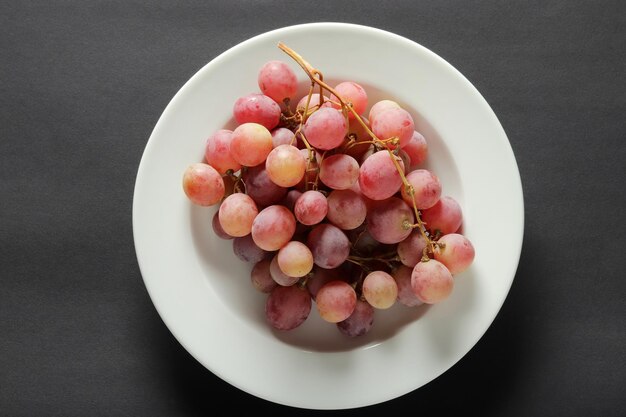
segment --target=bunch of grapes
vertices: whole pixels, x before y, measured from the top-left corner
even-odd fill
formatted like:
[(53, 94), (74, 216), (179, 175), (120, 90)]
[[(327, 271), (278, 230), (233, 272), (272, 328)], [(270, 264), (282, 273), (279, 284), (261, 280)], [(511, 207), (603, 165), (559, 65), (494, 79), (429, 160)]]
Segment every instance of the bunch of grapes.
[(455, 275), (464, 271), (474, 260), (474, 249), (469, 240), (458, 232), (462, 222), (462, 208), (453, 198), (442, 194), (442, 186), (436, 174), (420, 167), (427, 157), (428, 147), (425, 139), (415, 128), (412, 116), (396, 102), (384, 99), (372, 105), (364, 118), (369, 103), (365, 88), (354, 82), (343, 82), (333, 87), (324, 82), (322, 73), (281, 42), (278, 46), (302, 67), (311, 81), (308, 93), (292, 108), (298, 89), (297, 77), (291, 67), (280, 61), (267, 62), (258, 73), (259, 92), (239, 98), (234, 104), (233, 113), (238, 126), (233, 130), (219, 130), (206, 139), (205, 162), (191, 164), (183, 175), (183, 190), (193, 203), (204, 206), (220, 205), (211, 222), (216, 235), (224, 239), (232, 239), (234, 253), (244, 261), (252, 263), (251, 282), (258, 291), (268, 294), (265, 309), (266, 321), (277, 330), (291, 330), (302, 324), (310, 314), (314, 302), (321, 318), (336, 325), (343, 334), (353, 337), (367, 333), (373, 325), (375, 309), (387, 309), (397, 301), (408, 307), (437, 303), (447, 298), (453, 289)]

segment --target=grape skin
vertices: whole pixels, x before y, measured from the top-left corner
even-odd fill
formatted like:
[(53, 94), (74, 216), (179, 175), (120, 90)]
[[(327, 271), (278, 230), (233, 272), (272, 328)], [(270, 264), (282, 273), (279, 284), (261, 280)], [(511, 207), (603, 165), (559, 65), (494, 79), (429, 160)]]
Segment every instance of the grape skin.
[(299, 277), (293, 277), (286, 274), (282, 271), (278, 262), (278, 255), (275, 255), (272, 259), (270, 263), (270, 274), (272, 278), (278, 285), (285, 286), (291, 286), (295, 284), (299, 281)]
[(269, 97), (263, 94), (254, 93), (240, 98), (235, 103), (233, 109), (233, 116), (238, 124), (251, 123), (256, 123), (261, 125), (270, 130), (279, 124), (281, 112), (280, 106), (273, 100)]
[(396, 301), (398, 294), (398, 288), (396, 282), (392, 276), (383, 271), (373, 271), (366, 276), (363, 282), (362, 291), (363, 295), (369, 304), (378, 309), (386, 309), (391, 307)]
[(226, 233), (221, 226), (220, 222), (219, 221), (219, 211), (216, 211), (212, 218), (212, 227), (215, 234), (220, 238), (225, 240), (229, 240), (234, 238), (234, 237)]
[(248, 168), (242, 177), (245, 185), (245, 189), (247, 193), (257, 204), (259, 206), (263, 207), (275, 204), (282, 200), (287, 193), (287, 189), (276, 185), (270, 178), (264, 165), (257, 165), (259, 166)]
[[(310, 113), (320, 107), (319, 102), (320, 104), (320, 94), (313, 93), (310, 100), (307, 113), (311, 114)], [(296, 107), (297, 109), (301, 109), (304, 111), (307, 102), (308, 94), (300, 99)], [(324, 101), (320, 108), (332, 107), (328, 97), (324, 96)]]
[(451, 233), (443, 236), (438, 240), (438, 244), (434, 252), (434, 258), (439, 261), (447, 267), (453, 275), (461, 273), (469, 267), (473, 261), (475, 256), (475, 250), (471, 242), (463, 235), (455, 233)]
[(317, 149), (326, 150), (334, 149), (343, 143), (347, 130), (347, 126), (346, 121), (342, 113), (335, 109), (331, 108), (321, 108), (310, 116), (304, 124), (304, 134), (308, 142)]
[[(423, 169), (419, 169), (409, 173), (406, 177), (407, 181), (413, 186), (414, 192), (415, 203), (418, 209), (422, 210), (430, 208), (438, 202), (441, 196), (442, 187), (438, 177), (428, 170)], [(405, 187), (402, 187), (401, 192), (402, 197), (407, 204), (413, 206), (413, 201)]]
[(332, 323), (336, 323), (345, 320), (352, 314), (356, 306), (356, 294), (353, 288), (347, 283), (343, 281), (331, 281), (322, 286), (317, 293), (316, 302), (317, 308), (321, 318), (326, 321)]
[(415, 307), (423, 304), (422, 300), (419, 300), (413, 291), (411, 280), (413, 269), (414, 268), (403, 265), (401, 265), (393, 270), (391, 274), (397, 283), (398, 293), (397, 300), (402, 304), (408, 307)]
[(274, 251), (278, 250), (288, 242), (289, 242), (294, 234), (296, 226), (296, 221), (292, 213), (286, 207), (278, 205), (272, 205), (262, 210), (254, 219), (251, 232), (254, 242), (261, 248), (267, 251)]
[(294, 212), (296, 217), (299, 222), (305, 225), (314, 225), (319, 223), (326, 217), (328, 210), (328, 204), (327, 199), (321, 192), (314, 190), (310, 190), (303, 193), (296, 201), (294, 208)]
[(393, 197), (381, 202), (370, 210), (367, 216), (367, 226), (369, 231), (373, 238), (382, 243), (392, 244), (400, 242), (407, 238), (413, 230), (414, 217), (413, 210), (402, 200), (396, 197)]
[(419, 262), (414, 268), (412, 272), (411, 283), (413, 291), (418, 299), (424, 303), (433, 304), (440, 302), (448, 297), (452, 291), (454, 284), (454, 280), (451, 273), (443, 264), (436, 260), (432, 259), (426, 262)]
[(233, 243), (233, 251), (238, 258), (244, 262), (255, 263), (259, 262), (267, 257), (268, 253), (256, 245), (250, 235), (246, 235), (246, 236), (234, 238)]
[(298, 83), (296, 75), (292, 69), (286, 63), (276, 60), (268, 62), (261, 67), (258, 74), (258, 85), (262, 92), (277, 103), (281, 103), (284, 99), (293, 97), (297, 91)]
[(301, 325), (308, 317), (310, 313), (312, 302), (310, 297), (307, 291), (295, 285), (293, 286), (278, 286), (272, 290), (267, 299), (265, 308), (266, 318), (267, 322), (275, 329), (283, 331), (291, 330)]
[(297, 241), (290, 241), (278, 251), (277, 258), (278, 265), (283, 273), (289, 276), (296, 277), (302, 277), (308, 274), (313, 269), (313, 255), (306, 245)]
[(268, 259), (263, 259), (254, 265), (251, 271), (251, 281), (254, 288), (263, 293), (269, 293), (278, 285), (273, 279), (270, 274), (270, 265), (271, 261)]
[(461, 208), (457, 201), (449, 196), (444, 196), (432, 207), (426, 210), (422, 211), (422, 220), (426, 225), (427, 229), (434, 233), (438, 230), (442, 234), (444, 235), (456, 232), (460, 227), (462, 223), (462, 213)]
[(327, 200), (328, 209), (327, 216), (328, 220), (336, 226), (343, 230), (350, 230), (355, 229), (361, 225), (365, 220), (367, 213), (367, 207), (365, 202), (359, 194), (351, 190), (334, 190), (328, 195)]
[(253, 221), (259, 213), (256, 205), (252, 198), (245, 194), (239, 193), (235, 193), (224, 199), (218, 211), (220, 224), (223, 230), (231, 236), (236, 237), (248, 235), (251, 231)]
[[(413, 135), (414, 129), (414, 122), (410, 114), (405, 110), (401, 108), (389, 108), (375, 115), (375, 119), (371, 120), (373, 134), (374, 133), (379, 139), (383, 140), (394, 137), (399, 138), (399, 147), (401, 148), (407, 145)], [(388, 145), (391, 149), (395, 149), (395, 145)]]
[(187, 168), (183, 175), (183, 190), (192, 203), (202, 206), (210, 206), (218, 203), (223, 198), (225, 191), (224, 181), (218, 171), (210, 165), (202, 163), (194, 163)]
[(230, 147), (230, 152), (233, 159), (243, 166), (252, 167), (264, 163), (268, 155), (273, 150), (272, 136), (268, 129), (261, 125), (256, 123), (245, 123), (238, 126), (233, 132)]
[(266, 170), (272, 182), (282, 187), (289, 187), (294, 186), (300, 182), (305, 174), (306, 164), (306, 160), (295, 146), (284, 144), (273, 149), (266, 158)]
[[(354, 82), (347, 81), (339, 84), (333, 89), (342, 97), (346, 103), (351, 103), (355, 112), (360, 115), (364, 112), (367, 107), (368, 101), (367, 93), (362, 86)], [(356, 118), (353, 113), (349, 112), (347, 117), (351, 120)], [(339, 99), (333, 94), (331, 96), (331, 100), (338, 103)], [(342, 108), (337, 104), (333, 104), (334, 108), (338, 109)]]
[(233, 159), (230, 153), (230, 144), (232, 140), (232, 131), (223, 129), (217, 131), (207, 139), (205, 147), (205, 159), (207, 163), (217, 170), (220, 174), (224, 174), (228, 170), (237, 171), (242, 167), (239, 163)]
[(361, 300), (357, 300), (355, 308), (352, 314), (346, 319), (336, 324), (339, 331), (343, 334), (349, 337), (355, 337), (362, 336), (369, 332), (373, 325), (374, 321), (374, 316), (375, 310), (369, 303)]
[(338, 280), (342, 280), (342, 272), (338, 269), (325, 269), (318, 266), (314, 265), (312, 272), (312, 276), (308, 277), (306, 282), (306, 286), (312, 298), (315, 299), (320, 288), (328, 282)]
[(337, 267), (343, 263), (348, 257), (350, 249), (350, 244), (345, 234), (338, 228), (330, 224), (320, 224), (313, 227), (307, 238), (307, 245), (312, 252), (315, 264), (326, 269), (332, 269)]
[(414, 229), (408, 237), (402, 241), (398, 243), (397, 250), (398, 256), (403, 265), (410, 267), (414, 267), (421, 259), (423, 255), (423, 252), (427, 245), (427, 242), (423, 235), (419, 229)]
[(376, 116), (384, 111), (394, 108), (400, 108), (400, 106), (397, 102), (390, 100), (381, 100), (373, 105), (370, 110), (368, 118), (371, 124), (375, 120)]
[[(402, 180), (398, 172), (389, 152), (385, 151), (380, 151), (373, 154), (365, 159), (360, 168), (359, 178), (358, 182), (360, 187), (361, 193), (372, 200), (384, 200), (389, 198), (399, 191), (402, 184)], [(399, 164), (403, 169), (403, 162), (399, 160)]]
[(352, 157), (346, 154), (338, 153), (339, 154), (332, 155), (323, 159), (320, 165), (319, 179), (328, 187), (337, 190), (344, 190), (349, 188), (356, 183), (359, 177), (359, 166), (357, 161)]
[(271, 131), (273, 147), (275, 148), (282, 144), (291, 145), (296, 145), (295, 135), (292, 131), (284, 127), (280, 127), (275, 129)]
[(414, 131), (412, 137), (406, 146), (401, 149), (408, 154), (411, 162), (410, 167), (411, 169), (424, 163), (427, 158), (428, 154), (428, 146), (426, 141), (424, 137), (420, 132)]

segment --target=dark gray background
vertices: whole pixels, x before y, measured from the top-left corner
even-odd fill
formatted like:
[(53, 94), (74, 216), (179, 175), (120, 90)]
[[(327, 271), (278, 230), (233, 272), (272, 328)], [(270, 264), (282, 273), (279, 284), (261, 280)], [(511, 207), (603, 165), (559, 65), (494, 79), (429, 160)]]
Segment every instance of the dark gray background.
[(226, 384), (201, 366), (176, 342), (157, 314), (143, 285), (133, 246), (131, 212), (134, 181), (143, 148), (163, 109), (182, 84), (212, 58), (243, 40), (268, 30), (303, 22), (340, 21), (364, 24), (398, 33), (429, 48), (460, 70), (486, 98), (504, 126), (518, 161), (524, 189), (526, 222), (520, 265), (507, 302), (484, 337), (457, 365), (429, 384), (398, 399), (344, 415), (475, 413), (481, 416), (624, 415), (626, 407), (626, 305), (626, 231), (622, 207), (626, 206), (625, 85), (626, 8), (623, 1), (418, 1), (384, 2), (380, 0), (339, 2), (235, 1), (231, 2), (99, 1), (2, 1), (0, 11), (0, 416), (196, 416), (213, 414), (223, 406), (230, 412), (247, 408), (292, 416), (295, 410), (258, 399)]

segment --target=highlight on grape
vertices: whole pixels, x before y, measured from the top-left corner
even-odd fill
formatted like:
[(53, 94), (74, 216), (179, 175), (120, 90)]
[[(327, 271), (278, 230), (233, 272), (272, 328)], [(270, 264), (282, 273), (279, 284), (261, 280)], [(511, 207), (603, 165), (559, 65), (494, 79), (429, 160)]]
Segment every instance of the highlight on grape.
[(297, 98), (298, 84), (295, 72), (285, 61), (268, 61), (258, 72), (259, 92), (236, 99), (233, 108), (233, 116), (238, 125), (234, 131), (223, 129), (213, 132), (206, 141), (204, 162), (192, 162), (183, 174), (183, 190), (191, 203), (203, 206), (220, 205), (211, 223), (217, 237), (232, 241), (233, 251), (240, 260), (252, 264), (250, 279), (253, 288), (266, 295), (265, 314), (267, 322), (274, 329), (286, 331), (300, 326), (315, 309), (323, 320), (335, 324), (341, 334), (351, 337), (365, 335), (373, 326), (376, 310), (389, 308), (397, 302), (408, 308), (441, 302), (453, 291), (455, 276), (466, 270), (474, 261), (475, 251), (470, 240), (458, 232), (462, 223), (462, 207), (452, 196), (444, 194), (444, 186), (434, 172), (421, 168), (428, 155), (427, 139), (417, 131), (411, 114), (391, 98), (369, 104), (366, 90), (359, 84), (348, 80), (333, 86), (326, 83), (321, 72), (288, 46), (280, 42), (278, 46), (304, 70), (310, 81), (309, 92)]

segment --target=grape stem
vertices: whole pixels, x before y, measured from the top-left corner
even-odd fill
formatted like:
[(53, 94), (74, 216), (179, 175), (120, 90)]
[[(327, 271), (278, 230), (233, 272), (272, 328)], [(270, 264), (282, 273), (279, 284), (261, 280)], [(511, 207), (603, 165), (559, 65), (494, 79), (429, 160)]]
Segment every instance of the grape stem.
[[(322, 73), (305, 60), (302, 56), (282, 42), (278, 42), (278, 47), (300, 65), (306, 73), (311, 82), (305, 115), (315, 84), (320, 87), (320, 107), (323, 99), (323, 90), (326, 90), (334, 96), (338, 101), (342, 108), (342, 112), (347, 120), (349, 111), (353, 115), (355, 120), (360, 124), (371, 138), (374, 145), (386, 150), (389, 154), (401, 178), (405, 190), (412, 200), (414, 213), (417, 223), (411, 226), (419, 229), (427, 244), (428, 251), (433, 254), (435, 249), (436, 243), (429, 236), (426, 231), (425, 223), (421, 219), (420, 214), (416, 204), (414, 187), (407, 180), (403, 169), (400, 165), (398, 159), (388, 144), (394, 145), (394, 149), (399, 147), (399, 138), (394, 137), (383, 140), (377, 137), (367, 125), (358, 113), (354, 110), (353, 106), (337, 93), (334, 89), (324, 82)], [(311, 152), (310, 145), (305, 141), (307, 148)], [(304, 121), (302, 120), (298, 131), (300, 131)]]

